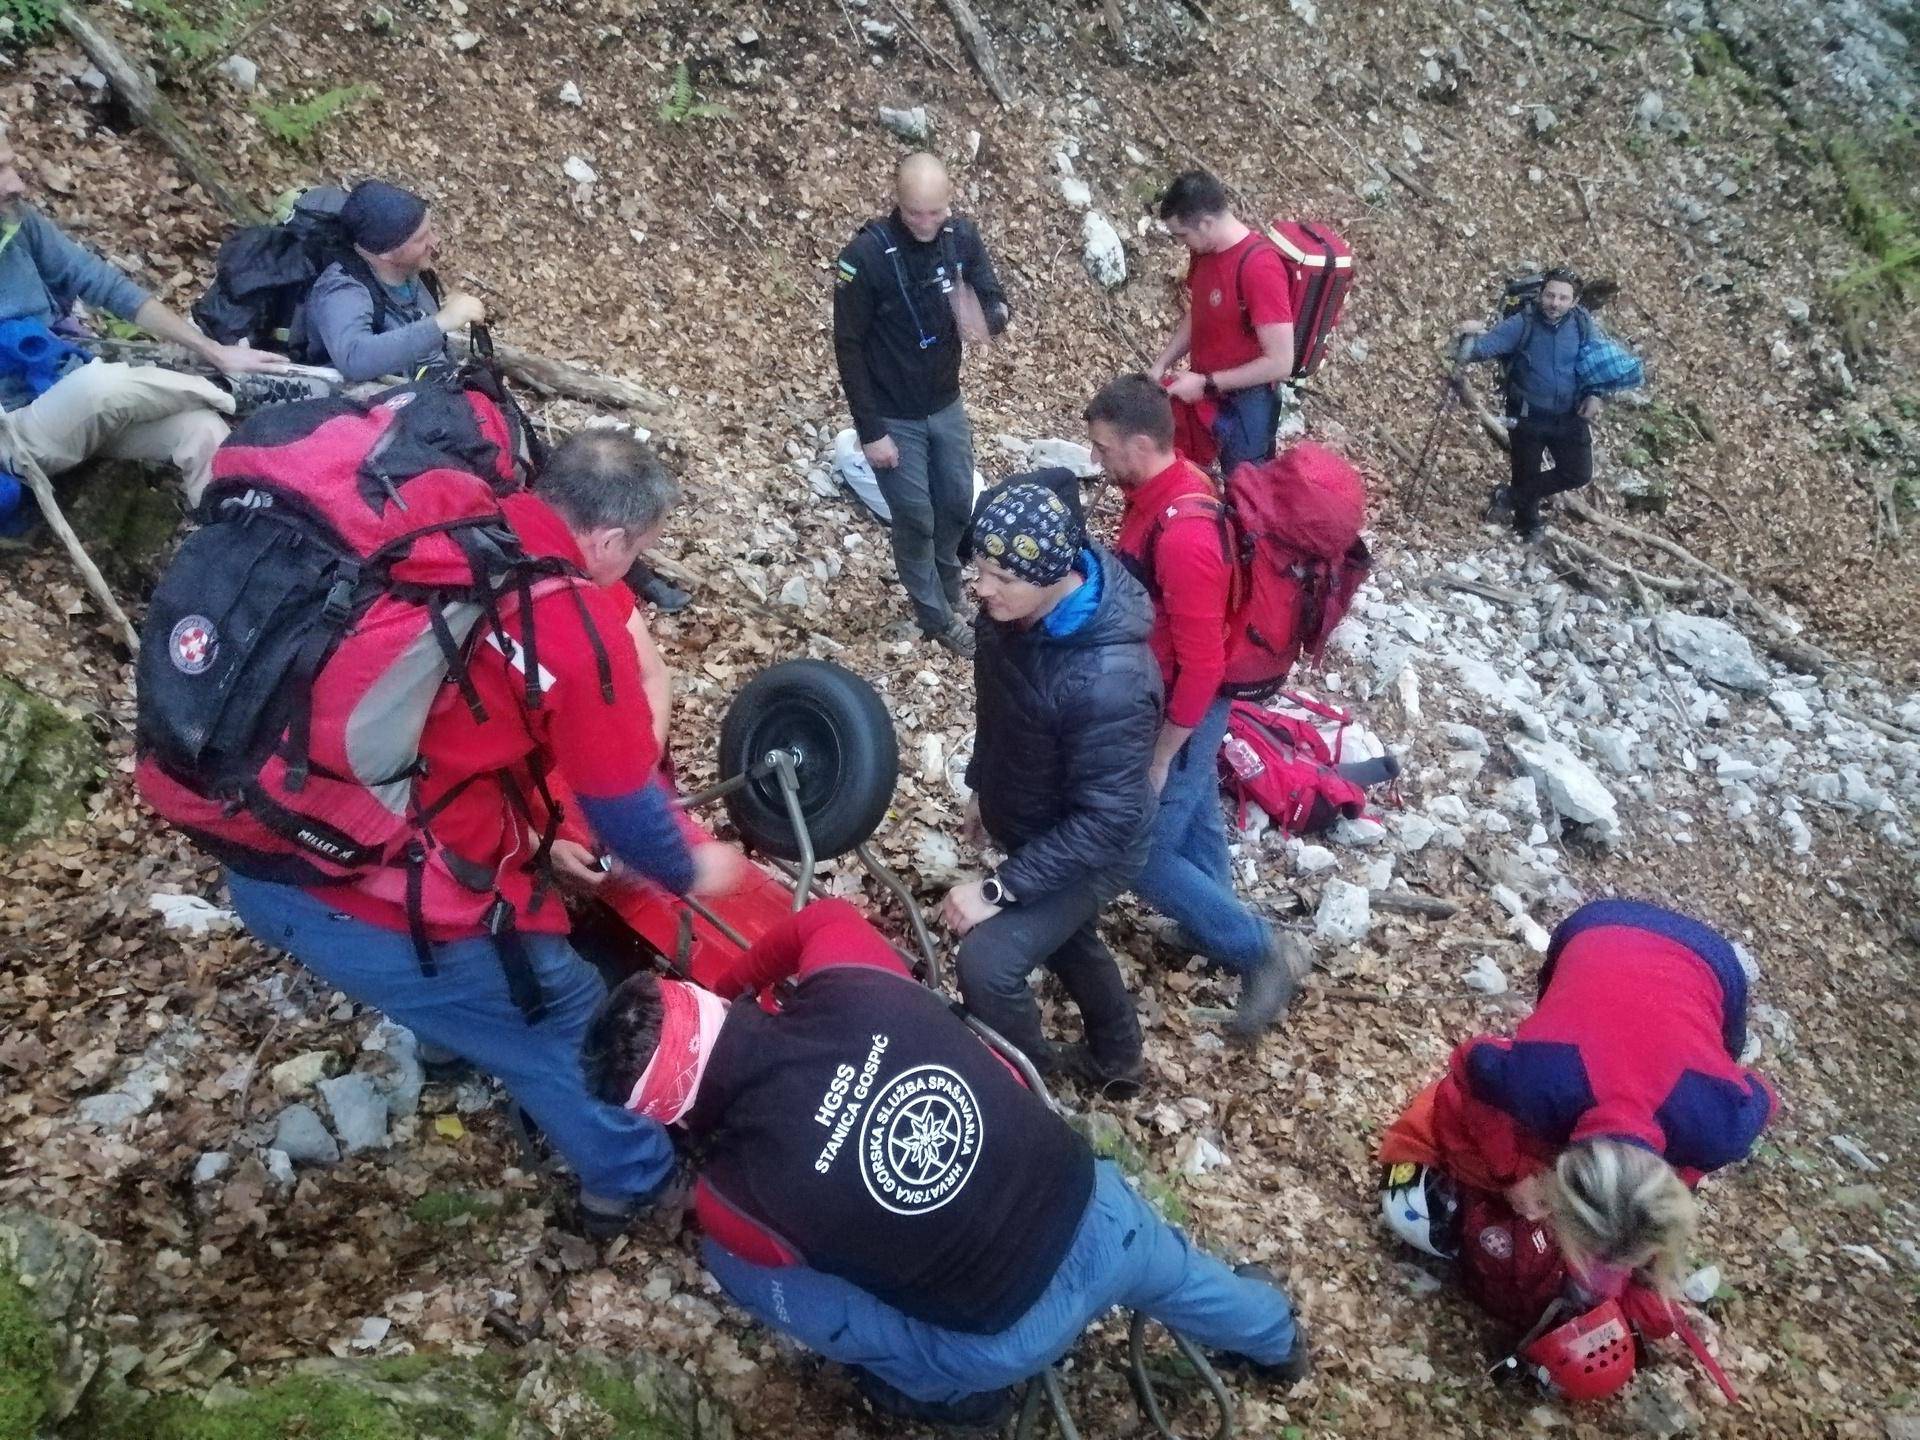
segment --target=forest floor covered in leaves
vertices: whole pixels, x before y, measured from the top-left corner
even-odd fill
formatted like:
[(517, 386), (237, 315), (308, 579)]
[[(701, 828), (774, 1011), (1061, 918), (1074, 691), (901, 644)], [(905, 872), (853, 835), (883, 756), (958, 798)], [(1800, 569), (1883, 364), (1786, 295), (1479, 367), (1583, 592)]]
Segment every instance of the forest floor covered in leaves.
[[(1077, 437), (1084, 399), (1172, 323), (1184, 254), (1143, 222), (1158, 186), (1190, 161), (1216, 168), (1255, 213), (1325, 218), (1351, 240), (1362, 275), (1305, 422), (1368, 466), (1385, 585), (1487, 552), (1513, 572), (1510, 544), (1474, 523), (1503, 461), (1456, 415), (1441, 433), (1432, 501), (1414, 524), (1402, 490), (1441, 383), (1440, 343), (1455, 320), (1489, 314), (1507, 273), (1565, 258), (1624, 287), (1603, 318), (1650, 361), (1647, 403), (1612, 407), (1598, 427), (1601, 508), (1629, 470), (1666, 498), (1665, 514), (1633, 519), (1733, 575), (1887, 692), (1914, 685), (1920, 546), (1898, 534), (1915, 498), (1913, 247), (1912, 11), (1861, 4), (1509, 3), (1207, 5), (1121, 0), (1122, 42), (1096, 6), (978, 5), (1022, 100), (997, 106), (932, 0), (902, 0), (940, 62), (919, 48), (893, 4), (419, 4), (269, 3), (235, 36), (265, 92), (247, 95), (128, 17), (123, 37), (154, 48), (200, 133), (261, 198), (322, 179), (384, 174), (430, 194), (447, 241), (441, 270), (488, 300), (503, 338), (635, 378), (671, 400), (656, 435), (690, 489), (666, 551), (699, 579), (692, 609), (655, 627), (681, 682), (674, 736), (683, 767), (704, 774), (726, 700), (757, 667), (804, 652), (841, 660), (883, 689), (900, 731), (906, 771), (881, 843), (931, 902), (953, 876), (960, 804), (948, 772), (970, 726), (965, 666), (905, 635), (883, 531), (807, 482), (843, 415), (826, 332), (833, 256), (882, 200), (897, 142), (877, 108), (922, 105), (1009, 283), (1015, 327), (967, 368), (981, 469), (996, 477), (1019, 453), (996, 438)], [(1220, 1049), (1202, 1012), (1232, 990), (1160, 950), (1128, 911), (1111, 928), (1147, 1020), (1151, 1083), (1137, 1102), (1101, 1108), (1204, 1241), (1280, 1268), (1314, 1332), (1321, 1372), (1294, 1392), (1243, 1390), (1244, 1433), (1877, 1435), (1920, 1386), (1918, 1149), (1914, 863), (1863, 820), (1823, 812), (1811, 854), (1709, 808), (1682, 821), (1655, 790), (1622, 800), (1622, 842), (1560, 855), (1575, 890), (1670, 898), (1742, 940), (1762, 968), (1756, 996), (1791, 1019), (1761, 1050), (1786, 1107), (1754, 1161), (1708, 1183), (1702, 1256), (1722, 1271), (1712, 1327), (1746, 1402), (1730, 1411), (1676, 1362), (1614, 1407), (1578, 1413), (1486, 1385), (1487, 1331), (1378, 1231), (1370, 1152), (1378, 1132), (1464, 1035), (1512, 1023), (1521, 1001), (1464, 989), (1456, 946), (1484, 949), (1520, 981), (1529, 956), (1467, 851), (1405, 857), (1398, 878), (1463, 905), (1450, 920), (1392, 919), (1338, 952), (1284, 1030), (1251, 1056)], [(559, 1229), (554, 1186), (526, 1171), (484, 1093), (434, 1086), (390, 1146), (277, 1185), (257, 1155), (279, 1104), (265, 1071), (316, 1049), (353, 1061), (374, 1020), (241, 936), (170, 933), (147, 903), (157, 891), (221, 898), (216, 870), (139, 811), (131, 790), (132, 671), (56, 556), (0, 557), (0, 671), (89, 719), (113, 760), (84, 817), (55, 838), (0, 854), (0, 1202), (46, 1208), (107, 1240), (121, 1333), (155, 1386), (207, 1384), (221, 1369), (326, 1353), (496, 1346), (528, 1326), (563, 1347), (649, 1350), (685, 1361), (757, 1436), (876, 1435), (846, 1386), (723, 1308), (684, 1242), (591, 1246)], [(183, 309), (203, 285), (225, 222), (160, 151), (98, 104), (77, 51), (53, 43), (6, 55), (0, 101), (51, 214)], [(1135, 1433), (1116, 1326), (1083, 1345), (1068, 1383), (1089, 1435)], [(1082, 213), (1061, 194), (1062, 156), (1125, 239), (1131, 280), (1109, 295), (1080, 266)], [(1368, 718), (1407, 755), (1412, 808), (1449, 791), (1446, 749), (1382, 695)], [(1259, 902), (1283, 918), (1311, 916), (1319, 886), (1273, 844), (1249, 849)], [(76, 1106), (146, 1064), (167, 1083), (120, 1128), (81, 1124)], [(259, 110), (377, 84), (293, 148), (272, 136)], [(664, 110), (680, 66), (709, 116)], [(201, 1154), (235, 1157), (216, 1184), (192, 1183)], [(1485, 724), (1456, 689), (1427, 711)], [(1677, 572), (1656, 553), (1617, 550), (1644, 571)], [(1541, 629), (1523, 609), (1490, 623)], [(550, 404), (561, 429), (587, 412)]]

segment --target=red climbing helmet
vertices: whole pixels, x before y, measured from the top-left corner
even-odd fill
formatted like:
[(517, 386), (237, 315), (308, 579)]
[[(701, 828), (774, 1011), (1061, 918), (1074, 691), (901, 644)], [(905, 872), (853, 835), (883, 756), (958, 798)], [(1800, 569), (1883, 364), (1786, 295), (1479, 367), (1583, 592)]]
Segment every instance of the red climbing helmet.
[(1604, 1400), (1619, 1390), (1631, 1379), (1635, 1369), (1635, 1339), (1619, 1301), (1612, 1299), (1560, 1325), (1525, 1346), (1520, 1357), (1533, 1369), (1538, 1378), (1572, 1401)]

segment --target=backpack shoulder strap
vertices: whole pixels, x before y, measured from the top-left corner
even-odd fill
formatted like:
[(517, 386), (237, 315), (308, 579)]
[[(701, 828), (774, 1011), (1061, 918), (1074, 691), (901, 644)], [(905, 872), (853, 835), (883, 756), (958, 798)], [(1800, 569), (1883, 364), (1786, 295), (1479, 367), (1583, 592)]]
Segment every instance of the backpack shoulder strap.
[(1160, 592), (1157, 571), (1157, 553), (1165, 528), (1177, 519), (1208, 518), (1214, 522), (1224, 558), (1233, 577), (1229, 600), (1230, 608), (1237, 608), (1241, 597), (1240, 569), (1237, 564), (1229, 508), (1226, 502), (1218, 496), (1190, 492), (1176, 497), (1162, 509), (1149, 534), (1144, 550), (1145, 568), (1152, 579), (1148, 587), (1152, 598), (1158, 600)]
[(1247, 247), (1237, 263), (1235, 271), (1235, 296), (1242, 322), (1249, 334), (1257, 334), (1251, 319), (1250, 309), (1246, 303), (1243, 279), (1246, 266), (1252, 257), (1264, 248), (1285, 259), (1278, 246), (1262, 232), (1254, 231), (1260, 242)]

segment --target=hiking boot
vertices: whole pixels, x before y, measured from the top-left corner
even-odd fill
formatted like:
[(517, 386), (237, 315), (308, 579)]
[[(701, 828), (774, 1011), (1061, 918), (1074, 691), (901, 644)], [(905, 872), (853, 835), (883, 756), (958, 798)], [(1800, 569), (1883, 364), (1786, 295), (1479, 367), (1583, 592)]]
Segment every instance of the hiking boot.
[(975, 635), (972, 626), (956, 615), (949, 622), (945, 630), (925, 634), (934, 643), (964, 658), (971, 658), (975, 652)]
[(861, 1366), (848, 1366), (857, 1389), (876, 1414), (888, 1419), (937, 1427), (955, 1434), (997, 1435), (1013, 1413), (1016, 1402), (1015, 1391), (1010, 1387), (976, 1393), (951, 1402), (918, 1401)]
[(1490, 494), (1489, 502), (1483, 514), (1483, 520), (1490, 522), (1506, 522), (1511, 520), (1513, 511), (1511, 485), (1502, 484), (1494, 487)]
[(581, 1191), (575, 1210), (576, 1227), (584, 1237), (596, 1243), (608, 1243), (639, 1226), (648, 1239), (666, 1244), (678, 1236), (691, 1200), (696, 1176), (684, 1158), (676, 1157), (666, 1179), (645, 1202), (608, 1199)]
[[(1288, 1354), (1279, 1362), (1263, 1363), (1241, 1355), (1226, 1357), (1263, 1379), (1289, 1387), (1311, 1376), (1314, 1369), (1307, 1335), (1303, 1323), (1295, 1314), (1295, 1340)], [(1277, 1291), (1282, 1289), (1276, 1276), (1267, 1266), (1256, 1263), (1244, 1263), (1235, 1266), (1233, 1272), (1236, 1276), (1266, 1284)]]
[(1149, 915), (1142, 921), (1142, 927), (1158, 945), (1189, 956), (1202, 954), (1201, 949), (1194, 937), (1176, 920), (1166, 916)]
[(1117, 1065), (1095, 1056), (1085, 1041), (1055, 1046), (1059, 1076), (1074, 1081), (1094, 1095), (1111, 1101), (1126, 1101), (1136, 1098), (1141, 1092), (1145, 1070), (1143, 1055), (1137, 1052)]
[(472, 1063), (455, 1052), (427, 1042), (418, 1045), (417, 1056), (425, 1083), (456, 1085), (476, 1073)]
[(1545, 527), (1543, 522), (1537, 517), (1529, 522), (1516, 522), (1515, 531), (1521, 543), (1527, 545), (1537, 545), (1545, 539)]
[(692, 598), (690, 592), (673, 585), (654, 572), (637, 589), (638, 597), (664, 614), (675, 614), (686, 608)]
[(222, 382), (235, 399), (236, 415), (245, 416), (267, 406), (328, 397), (335, 393), (335, 387), (326, 380), (306, 375), (263, 372), (249, 372), (222, 377)]
[(1299, 938), (1287, 932), (1274, 931), (1270, 939), (1264, 964), (1242, 976), (1240, 998), (1233, 1018), (1226, 1027), (1229, 1038), (1244, 1045), (1254, 1043), (1283, 1016), (1302, 982), (1312, 970), (1312, 954)]

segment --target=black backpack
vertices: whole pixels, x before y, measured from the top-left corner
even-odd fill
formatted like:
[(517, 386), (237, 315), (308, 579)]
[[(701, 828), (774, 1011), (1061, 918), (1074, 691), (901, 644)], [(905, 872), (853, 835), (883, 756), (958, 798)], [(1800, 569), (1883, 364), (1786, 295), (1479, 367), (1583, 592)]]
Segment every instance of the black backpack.
[[(253, 347), (278, 351), (303, 364), (324, 365), (331, 361), (324, 347), (306, 326), (305, 303), (316, 279), (335, 262), (367, 289), (374, 299), (373, 328), (377, 334), (386, 330), (393, 317), (386, 291), (352, 245), (338, 218), (348, 195), (337, 187), (321, 186), (300, 194), (284, 222), (247, 227), (225, 240), (218, 252), (214, 282), (192, 309), (193, 318), (204, 332), (221, 344), (250, 343)], [(436, 304), (440, 298), (437, 285), (429, 274), (421, 277)]]
[[(1519, 341), (1512, 353), (1500, 360), (1498, 374), (1507, 415), (1521, 414), (1521, 402), (1516, 392), (1515, 365), (1524, 358), (1530, 340), (1539, 297), (1547, 278), (1541, 274), (1531, 274), (1508, 280), (1503, 289), (1499, 318), (1502, 323), (1517, 313), (1525, 314)], [(1576, 304), (1571, 314), (1576, 324), (1582, 347), (1591, 342), (1594, 323), (1586, 305)]]

